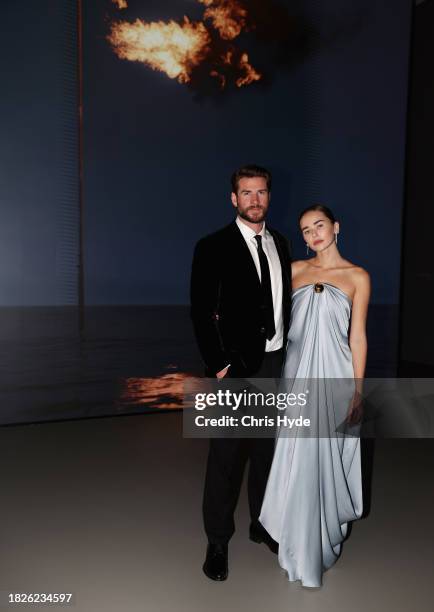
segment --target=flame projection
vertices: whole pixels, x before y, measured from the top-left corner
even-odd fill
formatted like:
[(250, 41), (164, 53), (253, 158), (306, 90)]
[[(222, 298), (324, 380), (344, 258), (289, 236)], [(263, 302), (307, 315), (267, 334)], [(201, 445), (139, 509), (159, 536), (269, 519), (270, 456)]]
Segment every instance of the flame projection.
[[(156, 70), (163, 72), (171, 79), (176, 79), (181, 83), (190, 83), (195, 80), (207, 78), (215, 79), (221, 89), (233, 85), (239, 88), (261, 80), (261, 73), (250, 64), (247, 52), (241, 50), (232, 43), (241, 33), (249, 29), (246, 25), (247, 11), (238, 0), (196, 0), (205, 7), (203, 21), (191, 21), (185, 15), (183, 22), (145, 22), (138, 18), (135, 22), (119, 21), (112, 24), (108, 38), (113, 50), (120, 59), (140, 62)], [(118, 0), (116, 4), (127, 4), (122, 0)]]
[(112, 3), (118, 5), (116, 6), (120, 9), (124, 9), (128, 8), (128, 5), (126, 0), (112, 0)]
[(208, 7), (204, 13), (204, 19), (208, 19), (212, 21), (214, 27), (219, 33), (222, 39), (227, 40), (232, 40), (238, 36), (246, 25), (247, 10), (242, 7), (238, 2), (229, 0), (197, 0), (202, 4)]
[(202, 23), (191, 23), (186, 16), (182, 25), (172, 21), (168, 23), (160, 22), (146, 23), (138, 19), (134, 23), (120, 22), (113, 25), (109, 40), (119, 58), (148, 64), (151, 68), (165, 72), (171, 78), (177, 78), (179, 82), (184, 83), (189, 81), (192, 68), (200, 63), (205, 56), (207, 44), (209, 43), (209, 36), (205, 27)]
[(236, 85), (241, 88), (243, 85), (247, 85), (255, 81), (260, 80), (261, 76), (248, 62), (248, 57), (247, 53), (243, 53), (240, 59), (239, 66), (242, 71), (244, 71), (244, 76), (240, 76), (236, 81)]
[(163, 409), (178, 409), (183, 407), (184, 388), (184, 384), (187, 379), (191, 378), (191, 374), (179, 372), (175, 372), (162, 375), (161, 377), (147, 378), (128, 378), (123, 381), (123, 387), (120, 398), (119, 404), (124, 407), (131, 405)]

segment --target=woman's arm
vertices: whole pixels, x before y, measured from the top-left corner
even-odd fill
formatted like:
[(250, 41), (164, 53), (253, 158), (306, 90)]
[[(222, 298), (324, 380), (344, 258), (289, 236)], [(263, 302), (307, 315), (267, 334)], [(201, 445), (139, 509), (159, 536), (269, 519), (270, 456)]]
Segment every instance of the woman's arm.
[(363, 269), (359, 269), (356, 274), (355, 281), (355, 292), (353, 300), (350, 331), (349, 338), (349, 343), (352, 355), (354, 374), (354, 378), (361, 382), (365, 373), (367, 354), (367, 347), (366, 324), (368, 307), (371, 289), (371, 286), (369, 274)]
[(303, 270), (305, 266), (305, 262), (302, 260), (296, 260), (298, 261), (293, 261), (291, 264), (291, 274), (293, 283), (295, 279), (298, 274)]

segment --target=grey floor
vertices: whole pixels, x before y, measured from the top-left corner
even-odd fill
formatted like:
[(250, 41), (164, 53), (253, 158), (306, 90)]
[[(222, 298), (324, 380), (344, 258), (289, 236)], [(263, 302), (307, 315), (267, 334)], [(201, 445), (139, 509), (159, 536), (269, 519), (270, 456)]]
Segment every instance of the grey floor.
[[(384, 611), (433, 610), (434, 589), (434, 495), (433, 491), (434, 445), (431, 441), (399, 440), (377, 441), (372, 486), (372, 502), (369, 516), (356, 524), (339, 561), (325, 576), (323, 588), (311, 590), (289, 582), (266, 547), (252, 543), (247, 538), (248, 523), (247, 500), (243, 489), (237, 513), (237, 531), (230, 545), (230, 578), (224, 583), (212, 583), (201, 573), (205, 544), (201, 521), (201, 497), (207, 447), (205, 441), (183, 439), (180, 413), (175, 413), (11, 427), (0, 429), (0, 589), (4, 611), (17, 608), (3, 604), (7, 592), (75, 592), (75, 610), (82, 612), (189, 611), (203, 610), (250, 611)], [(31, 609), (46, 609), (35, 605)]]

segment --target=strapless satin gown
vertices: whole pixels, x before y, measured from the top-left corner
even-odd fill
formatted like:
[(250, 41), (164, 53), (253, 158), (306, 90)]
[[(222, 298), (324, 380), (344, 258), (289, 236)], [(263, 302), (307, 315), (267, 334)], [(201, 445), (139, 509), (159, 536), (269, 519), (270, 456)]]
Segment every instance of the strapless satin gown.
[[(317, 419), (319, 436), (309, 437), (288, 437), (283, 428), (278, 430), (274, 456), (259, 521), (279, 544), (279, 564), (286, 571), (290, 581), (300, 580), (304, 587), (321, 587), (323, 572), (331, 567), (340, 555), (342, 542), (347, 534), (348, 522), (360, 518), (362, 511), (362, 495), (360, 439), (354, 436), (339, 436), (335, 433), (345, 418), (354, 387), (352, 359), (348, 341), (348, 334), (351, 311), (351, 300), (341, 289), (327, 283), (304, 285), (293, 292), (292, 314), (283, 379), (298, 379), (287, 385), (303, 387), (306, 379), (319, 379), (317, 393), (307, 408), (298, 408), (298, 413)], [(336, 386), (329, 379), (346, 379), (335, 394)]]

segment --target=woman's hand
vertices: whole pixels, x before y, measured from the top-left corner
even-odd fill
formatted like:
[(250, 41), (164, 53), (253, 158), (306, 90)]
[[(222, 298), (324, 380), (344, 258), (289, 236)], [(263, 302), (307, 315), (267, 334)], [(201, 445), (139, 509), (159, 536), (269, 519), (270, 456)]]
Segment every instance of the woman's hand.
[(346, 423), (351, 426), (357, 425), (361, 423), (363, 415), (363, 398), (360, 392), (356, 390), (350, 403), (348, 414), (346, 419)]

